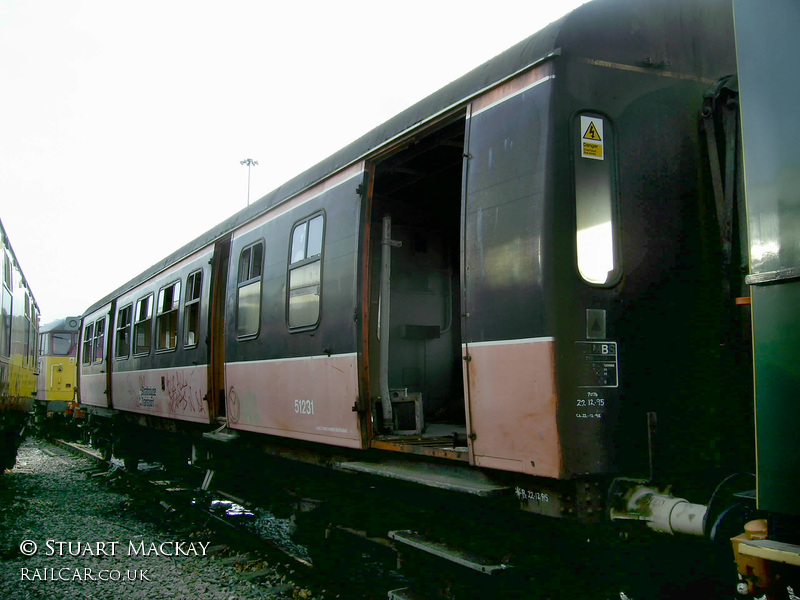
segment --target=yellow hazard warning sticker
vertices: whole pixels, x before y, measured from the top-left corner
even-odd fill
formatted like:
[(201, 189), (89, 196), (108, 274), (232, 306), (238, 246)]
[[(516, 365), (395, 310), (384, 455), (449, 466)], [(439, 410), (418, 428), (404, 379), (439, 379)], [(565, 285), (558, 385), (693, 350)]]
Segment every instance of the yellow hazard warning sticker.
[(580, 120), (580, 133), (581, 157), (598, 160), (604, 160), (604, 143), (603, 118), (592, 117), (581, 115)]

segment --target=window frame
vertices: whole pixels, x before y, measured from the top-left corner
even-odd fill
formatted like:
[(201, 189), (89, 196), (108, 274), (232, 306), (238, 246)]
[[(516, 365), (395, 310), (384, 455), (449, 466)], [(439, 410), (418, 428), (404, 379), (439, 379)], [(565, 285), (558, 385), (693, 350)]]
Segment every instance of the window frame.
[(32, 295), (31, 297), (31, 309), (30, 336), (31, 344), (29, 350), (29, 358), (31, 366), (38, 372), (38, 362), (37, 358), (38, 352), (38, 339), (40, 314)]
[[(160, 288), (157, 297), (155, 315), (155, 349), (157, 353), (171, 352), (176, 350), (180, 337), (181, 279), (178, 279), (167, 284)], [(162, 324), (166, 322), (170, 328), (167, 334), (167, 345), (162, 346)], [(167, 291), (171, 289), (171, 306), (165, 310), (164, 302), (167, 298)], [(170, 337), (172, 341), (172, 345), (168, 345)]]
[(0, 251), (2, 255), (3, 264), (2, 269), (2, 281), (0, 284), (0, 356), (10, 358), (12, 346), (12, 332), (13, 310), (14, 298), (13, 289), (12, 263), (9, 254), (3, 246), (0, 246)]
[[(263, 293), (263, 279), (265, 252), (265, 244), (263, 240), (259, 240), (249, 244), (242, 248), (237, 265), (236, 276), (237, 280), (236, 289), (235, 324), (236, 337), (240, 340), (256, 339), (260, 332), (262, 299)], [(240, 317), (242, 313), (242, 290), (249, 288), (258, 283), (257, 296), (258, 301), (255, 310), (255, 328), (242, 333), (240, 323)], [(253, 249), (259, 246), (261, 251), (259, 274), (254, 274)], [(242, 279), (243, 256), (249, 251), (246, 279)]]
[[(40, 353), (43, 355), (67, 357), (72, 356), (72, 352), (75, 345), (75, 336), (74, 332), (66, 331), (53, 331), (41, 335), (40, 338), (44, 346), (40, 349)], [(61, 340), (69, 340), (69, 345), (66, 352), (56, 352), (56, 339)]]
[(22, 360), (24, 368), (29, 368), (30, 364), (32, 323), (31, 322), (31, 297), (26, 289), (23, 293), (23, 298), (24, 328), (22, 344)]
[[(589, 109), (583, 109), (573, 114), (572, 123), (573, 138), (577, 141), (573, 155), (572, 182), (573, 186), (575, 269), (583, 284), (598, 288), (612, 288), (621, 281), (623, 273), (620, 239), (619, 200), (619, 185), (615, 130), (615, 124), (607, 114)], [(602, 131), (599, 142), (600, 153), (597, 157), (583, 151), (584, 134), (582, 118), (600, 122), (600, 127), (594, 130), (595, 135)], [(592, 222), (601, 214), (607, 215), (608, 232), (600, 230), (603, 223), (581, 230), (581, 222)], [(600, 281), (596, 276), (599, 264), (610, 266), (604, 281)]]
[[(186, 281), (186, 289), (184, 297), (184, 308), (183, 319), (184, 323), (183, 334), (183, 340), (184, 348), (193, 348), (197, 346), (199, 342), (201, 307), (203, 279), (203, 273), (202, 268), (188, 273)], [(191, 331), (196, 335), (193, 343), (188, 340)], [(194, 315), (194, 328), (190, 327), (189, 320)], [(194, 295), (195, 290), (198, 293)]]
[[(287, 327), (291, 333), (301, 332), (316, 329), (321, 322), (322, 310), (322, 299), (323, 263), (326, 235), (327, 216), (324, 210), (320, 210), (294, 222), (292, 226), (289, 238), (287, 263), (286, 296), (286, 310), (285, 319)], [(293, 298), (312, 294), (297, 294), (296, 290), (307, 289), (316, 286), (317, 293), (316, 308), (316, 319), (312, 322), (304, 322), (292, 325)], [(292, 275), (306, 270), (313, 265), (318, 265), (316, 282), (292, 288)], [(318, 244), (318, 252), (309, 255), (309, 244), (314, 238), (310, 235), (311, 223), (318, 218), (322, 220)], [(295, 238), (300, 227), (305, 227), (302, 258), (295, 259)]]
[(81, 364), (85, 366), (92, 366), (93, 352), (94, 328), (94, 321), (85, 325), (83, 331), (81, 354)]
[[(106, 317), (102, 316), (95, 320), (94, 325), (94, 334), (91, 347), (92, 357), (90, 363), (94, 365), (103, 363), (105, 359), (105, 349), (106, 327)], [(98, 346), (99, 348), (99, 358), (98, 355)]]
[[(154, 294), (151, 292), (137, 299), (135, 305), (135, 311), (133, 315), (133, 324), (132, 353), (133, 357), (143, 357), (149, 355), (152, 350), (153, 344), (152, 336), (153, 320), (153, 306)], [(147, 350), (139, 350), (140, 347), (137, 340), (140, 326), (147, 322), (147, 328), (145, 332), (147, 336)], [(145, 318), (139, 319), (140, 307), (143, 301), (148, 301), (148, 314)]]
[[(115, 323), (114, 354), (115, 360), (120, 361), (129, 359), (132, 352), (132, 334), (133, 326), (132, 322), (133, 312), (133, 304), (132, 302), (118, 308)], [(120, 334), (126, 331), (127, 342), (124, 346), (125, 354), (122, 353), (123, 345), (121, 343)], [(121, 326), (121, 317), (127, 309), (127, 322)]]

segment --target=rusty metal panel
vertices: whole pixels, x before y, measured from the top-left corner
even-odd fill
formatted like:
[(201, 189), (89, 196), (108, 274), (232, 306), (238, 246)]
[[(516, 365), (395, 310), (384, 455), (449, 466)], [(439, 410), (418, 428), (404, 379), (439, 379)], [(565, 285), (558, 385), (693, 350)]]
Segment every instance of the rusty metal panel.
[(466, 372), (465, 388), (469, 390), (470, 405), (468, 427), (472, 437), (471, 449), (474, 465), (555, 478), (562, 475), (561, 446), (557, 424), (557, 400), (554, 370), (554, 340), (550, 338), (533, 339), (471, 344), (465, 352)]
[(351, 409), (358, 392), (357, 357), (355, 353), (339, 355), (238, 362), (227, 365), (227, 414), (229, 426), (233, 429), (240, 429), (340, 446), (361, 448), (361, 436), (358, 414)]

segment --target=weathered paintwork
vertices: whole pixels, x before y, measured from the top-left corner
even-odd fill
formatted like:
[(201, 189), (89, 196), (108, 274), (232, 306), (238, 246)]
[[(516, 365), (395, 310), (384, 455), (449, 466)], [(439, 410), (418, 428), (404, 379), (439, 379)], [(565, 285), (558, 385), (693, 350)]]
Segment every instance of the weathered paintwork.
[(358, 397), (357, 355), (352, 353), (344, 355), (320, 356), (227, 364), (226, 368), (228, 421), (231, 428), (355, 448), (361, 448), (361, 435), (358, 414), (352, 409)]
[(206, 365), (188, 366), (136, 371), (121, 371), (112, 376), (112, 390), (113, 408), (120, 410), (140, 413), (159, 417), (204, 423), (210, 422), (207, 394), (208, 374)]
[(470, 397), (468, 420), (469, 429), (475, 437), (470, 445), (474, 465), (555, 478), (562, 477), (562, 461), (557, 417), (558, 401), (555, 378), (555, 351), (553, 338), (532, 339), (468, 344), (464, 350), (464, 362), (466, 366), (465, 385)]

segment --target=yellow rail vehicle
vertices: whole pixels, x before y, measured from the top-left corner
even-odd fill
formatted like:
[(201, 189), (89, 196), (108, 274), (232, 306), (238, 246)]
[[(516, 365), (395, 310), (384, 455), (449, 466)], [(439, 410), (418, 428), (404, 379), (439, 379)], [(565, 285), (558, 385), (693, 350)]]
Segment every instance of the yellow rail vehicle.
[(36, 399), (36, 413), (37, 425), (44, 425), (44, 419), (52, 420), (68, 421), (81, 416), (77, 394), (77, 370), (76, 361), (80, 320), (79, 315), (58, 320), (45, 325), (41, 328), (39, 340), (40, 345), (39, 366)]
[(38, 338), (39, 308), (25, 278), (1, 221), (0, 222), (0, 470), (13, 466), (28, 412), (33, 404), (37, 380), (36, 343)]

